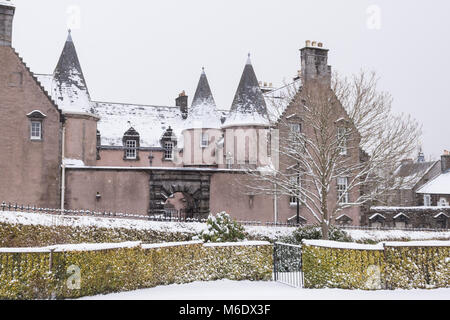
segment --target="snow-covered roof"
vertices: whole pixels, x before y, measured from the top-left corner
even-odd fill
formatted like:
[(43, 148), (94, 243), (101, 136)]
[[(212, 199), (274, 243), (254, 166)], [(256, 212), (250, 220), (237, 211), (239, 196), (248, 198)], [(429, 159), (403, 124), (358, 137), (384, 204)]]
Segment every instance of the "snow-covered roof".
[(53, 74), (55, 85), (52, 92), (52, 96), (63, 111), (88, 112), (92, 112), (92, 108), (91, 101), (88, 89), (82, 70), (74, 44), (71, 35), (70, 30), (60, 58)]
[(406, 214), (402, 213), (399, 213), (393, 217), (393, 219), (397, 219), (401, 217), (402, 216), (403, 216), (408, 219), (410, 219)]
[(207, 79), (206, 74), (203, 70), (197, 87), (191, 107), (188, 111), (188, 116), (185, 122), (184, 129), (191, 129), (204, 128), (211, 129), (220, 129), (222, 124), (221, 120), (221, 116), (218, 111)]
[(101, 138), (101, 144), (104, 146), (123, 146), (123, 135), (129, 130), (131, 126), (139, 133), (141, 147), (161, 147), (160, 140), (167, 129), (172, 128), (174, 135), (181, 140), (181, 134), (184, 124), (180, 109), (177, 107), (151, 106), (102, 102), (96, 102), (94, 108), (94, 113), (100, 117), (97, 127), (100, 132)]
[(450, 172), (446, 172), (439, 175), (435, 178), (424, 185), (417, 190), (417, 193), (422, 194), (450, 194)]
[(441, 212), (434, 216), (435, 220), (436, 219), (440, 217), (441, 216), (445, 216), (443, 217), (449, 218), (449, 215), (448, 215), (443, 212)]
[(339, 216), (335, 219), (338, 220), (340, 220), (344, 218), (346, 218), (350, 220), (354, 220), (346, 214), (343, 214)]
[(249, 57), (246, 64), (238, 87), (228, 116), (223, 126), (224, 128), (238, 126), (269, 126), (270, 124), (266, 103), (254, 70)]
[(379, 216), (380, 217), (383, 219), (386, 219), (386, 217), (379, 213), (376, 213), (372, 215), (369, 217), (369, 220), (372, 220)]
[(213, 97), (205, 72), (202, 72), (196, 92), (186, 120), (183, 120), (183, 115), (179, 108), (174, 106), (161, 106), (91, 101), (88, 89), (70, 32), (69, 33), (63, 51), (53, 74), (36, 74), (38, 80), (64, 113), (79, 113), (95, 115), (99, 117), (98, 127), (101, 137), (101, 144), (105, 146), (118, 147), (123, 146), (123, 137), (125, 132), (132, 127), (140, 134), (140, 147), (161, 147), (160, 140), (165, 131), (171, 127), (178, 140), (178, 147), (182, 149), (183, 143), (181, 134), (184, 129), (197, 128), (217, 129), (237, 126), (269, 126), (271, 122), (275, 122), (284, 111), (300, 87), (299, 80), (263, 95), (250, 60), (246, 64), (230, 111), (218, 110)]
[(14, 5), (13, 1), (9, 0), (0, 0), (0, 5), (4, 5), (12, 7), (15, 7), (15, 3)]

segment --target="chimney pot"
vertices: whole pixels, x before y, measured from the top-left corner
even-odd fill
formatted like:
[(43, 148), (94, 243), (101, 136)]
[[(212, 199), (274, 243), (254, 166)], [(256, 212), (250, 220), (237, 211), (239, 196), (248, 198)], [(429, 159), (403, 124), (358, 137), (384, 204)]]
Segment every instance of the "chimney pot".
[(316, 41), (313, 41), (312, 44), (313, 47), (316, 47), (317, 43)]
[(318, 45), (319, 48), (322, 48), (323, 47), (323, 43), (319, 42)]
[(311, 45), (311, 41), (310, 40), (306, 40), (306, 47), (309, 47)]

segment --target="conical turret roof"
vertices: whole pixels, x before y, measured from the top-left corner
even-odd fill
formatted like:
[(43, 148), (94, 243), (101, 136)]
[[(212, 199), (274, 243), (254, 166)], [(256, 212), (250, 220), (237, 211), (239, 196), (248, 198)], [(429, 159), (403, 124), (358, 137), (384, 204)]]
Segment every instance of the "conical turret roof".
[(221, 128), (221, 123), (220, 118), (207, 78), (205, 71), (203, 69), (194, 97), (193, 101), (186, 120), (185, 129), (204, 128), (212, 129), (213, 128)]
[(227, 119), (224, 124), (224, 127), (235, 126), (241, 126), (252, 125), (265, 126), (269, 125), (267, 109), (266, 103), (261, 90), (253, 67), (249, 56), (246, 64), (237, 90)]
[(72, 38), (70, 30), (61, 55), (53, 75), (56, 87), (55, 92), (58, 104), (63, 111), (80, 112), (92, 112), (90, 96), (74, 44)]

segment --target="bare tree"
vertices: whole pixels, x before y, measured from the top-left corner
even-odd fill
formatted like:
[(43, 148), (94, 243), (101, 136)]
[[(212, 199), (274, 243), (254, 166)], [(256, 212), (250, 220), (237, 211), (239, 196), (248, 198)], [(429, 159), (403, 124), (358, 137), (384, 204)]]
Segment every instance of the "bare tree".
[(249, 174), (258, 182), (249, 185), (251, 189), (269, 193), (276, 189), (279, 195), (285, 195), (295, 199), (311, 213), (317, 224), (321, 226), (324, 239), (328, 239), (328, 232), (338, 215), (348, 208), (364, 205), (371, 202), (383, 200), (392, 190), (397, 189), (405, 182), (393, 178), (392, 174), (403, 158), (416, 150), (421, 132), (418, 124), (409, 116), (392, 114), (392, 98), (390, 94), (378, 90), (376, 73), (361, 72), (349, 79), (334, 75), (331, 82), (310, 81), (303, 84), (300, 90), (292, 90), (292, 86), (285, 90), (285, 97), (273, 99), (272, 112), (279, 112), (273, 117), (278, 119), (275, 127), (279, 129), (279, 168), (269, 171), (249, 170)]

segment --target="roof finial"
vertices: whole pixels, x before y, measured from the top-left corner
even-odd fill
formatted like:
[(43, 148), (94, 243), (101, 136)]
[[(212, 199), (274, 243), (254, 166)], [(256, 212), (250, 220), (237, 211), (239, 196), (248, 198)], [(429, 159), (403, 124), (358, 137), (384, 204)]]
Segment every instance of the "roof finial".
[(205, 67), (202, 67), (202, 74), (205, 74)]
[(245, 64), (250, 65), (251, 65), (251, 55), (249, 51), (248, 56), (247, 63)]
[(71, 31), (71, 29), (68, 29), (68, 34), (67, 41), (72, 42)]

